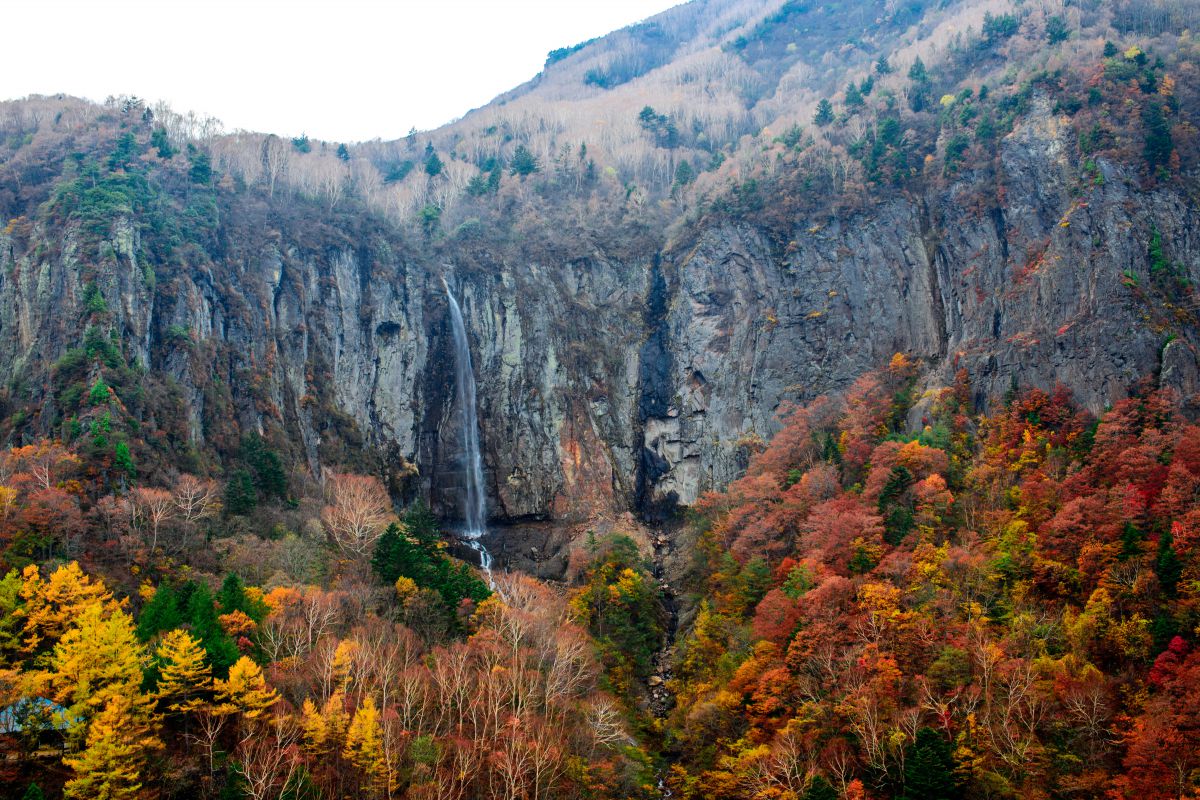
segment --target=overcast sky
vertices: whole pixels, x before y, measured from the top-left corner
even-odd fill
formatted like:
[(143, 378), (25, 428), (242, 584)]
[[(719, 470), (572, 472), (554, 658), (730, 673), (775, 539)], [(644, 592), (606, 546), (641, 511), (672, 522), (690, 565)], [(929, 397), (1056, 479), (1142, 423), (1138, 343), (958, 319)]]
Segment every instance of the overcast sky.
[(127, 94), (167, 102), (177, 111), (193, 110), (219, 117), (230, 130), (239, 128), (340, 141), (399, 138), (413, 128), (428, 129), (450, 121), (537, 74), (549, 50), (602, 35), (678, 4), (678, 0), (336, 0), (17, 0), (4, 8), (5, 41), (0, 50), (0, 99), (62, 92), (102, 101), (108, 95)]

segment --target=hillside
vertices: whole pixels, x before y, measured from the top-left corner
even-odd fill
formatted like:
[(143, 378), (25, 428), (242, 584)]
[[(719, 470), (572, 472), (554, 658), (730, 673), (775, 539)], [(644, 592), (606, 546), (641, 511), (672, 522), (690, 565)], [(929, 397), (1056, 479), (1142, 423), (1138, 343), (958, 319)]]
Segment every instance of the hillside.
[[(1194, 462), (1200, 369), (1195, 281), (1200, 280), (1200, 8), (1188, 1), (695, 0), (622, 31), (550, 52), (540, 75), (445, 127), (390, 142), (339, 143), (222, 129), (220, 123), (122, 96), (99, 105), (61, 95), (0, 102), (0, 442), (0, 612), (0, 736), (8, 785), (94, 797), (83, 776), (134, 763), (119, 796), (624, 797), (685, 797), (1190, 797), (1200, 790), (1186, 680), (1194, 664)], [(444, 278), (461, 305), (477, 386), (490, 548), (510, 574), (493, 586), (446, 550), (464, 495), (453, 338)], [(118, 666), (101, 676), (93, 650)]]

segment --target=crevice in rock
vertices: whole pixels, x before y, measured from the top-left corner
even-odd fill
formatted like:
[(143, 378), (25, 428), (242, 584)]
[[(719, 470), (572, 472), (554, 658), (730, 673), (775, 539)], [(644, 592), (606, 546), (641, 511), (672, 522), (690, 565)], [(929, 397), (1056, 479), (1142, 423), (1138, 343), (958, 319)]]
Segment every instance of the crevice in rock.
[(638, 450), (635, 503), (638, 514), (647, 520), (661, 520), (669, 517), (675, 506), (675, 497), (659, 498), (654, 497), (654, 483), (671, 467), (648, 445), (645, 432), (647, 420), (666, 418), (674, 395), (672, 383), (673, 361), (668, 332), (669, 291), (662, 267), (661, 254), (656, 254), (652, 263), (646, 297), (644, 328), (647, 334), (639, 353), (638, 410), (636, 441)]
[(927, 279), (932, 306), (933, 316), (937, 337), (936, 361), (941, 361), (948, 353), (948, 337), (946, 311), (937, 265), (938, 254), (940, 249), (940, 238), (933, 226), (927, 205), (923, 200), (920, 205), (920, 219), (921, 233), (926, 261)]

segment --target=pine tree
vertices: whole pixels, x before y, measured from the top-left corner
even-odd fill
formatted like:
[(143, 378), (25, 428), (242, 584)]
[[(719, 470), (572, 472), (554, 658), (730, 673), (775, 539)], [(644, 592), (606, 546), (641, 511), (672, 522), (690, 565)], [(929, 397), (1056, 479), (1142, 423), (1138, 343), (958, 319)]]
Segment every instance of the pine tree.
[(205, 584), (193, 583), (188, 598), (186, 609), (186, 617), (191, 626), (192, 633), (201, 640), (209, 661), (216, 675), (224, 674), (238, 658), (238, 651), (235, 644), (220, 624), (209, 588)]
[(817, 775), (813, 777), (803, 795), (801, 800), (838, 800), (839, 794), (829, 782), (822, 775)]
[(815, 125), (822, 126), (826, 126), (832, 122), (834, 118), (832, 105), (829, 100), (823, 98), (818, 104), (813, 120)]
[(953, 800), (959, 797), (954, 778), (954, 762), (949, 744), (933, 729), (926, 727), (919, 730), (915, 740), (905, 751), (904, 788), (899, 800)]
[(190, 711), (200, 704), (199, 696), (212, 687), (211, 668), (204, 662), (204, 652), (199, 641), (186, 631), (173, 629), (163, 637), (155, 653), (159, 661), (159, 678), (155, 698), (172, 711)]
[(121, 800), (138, 797), (141, 789), (141, 765), (147, 751), (162, 745), (148, 731), (137, 703), (128, 696), (117, 694), (109, 697), (103, 709), (92, 722), (88, 732), (86, 748), (76, 757), (64, 758), (64, 762), (76, 775), (64, 785), (63, 796), (69, 800)]
[(524, 177), (539, 171), (540, 167), (537, 158), (528, 148), (523, 145), (518, 145), (514, 152), (512, 160), (510, 164), (510, 174)]
[(846, 89), (845, 98), (845, 105), (849, 108), (859, 108), (865, 105), (865, 101), (861, 92), (856, 84), (850, 83)]
[(246, 656), (242, 656), (230, 669), (228, 679), (224, 680), (218, 679), (214, 681), (216, 696), (220, 703), (231, 705), (243, 713), (245, 717), (252, 719), (259, 717), (278, 700), (278, 693), (267, 685), (261, 669), (256, 663)]

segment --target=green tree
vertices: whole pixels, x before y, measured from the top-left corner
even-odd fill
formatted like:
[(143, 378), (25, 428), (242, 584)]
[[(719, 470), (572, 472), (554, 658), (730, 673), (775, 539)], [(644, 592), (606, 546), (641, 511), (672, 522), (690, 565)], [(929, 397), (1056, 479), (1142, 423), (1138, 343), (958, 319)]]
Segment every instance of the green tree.
[(424, 169), (427, 175), (431, 178), (435, 177), (441, 174), (443, 170), (443, 164), (437, 153), (433, 150), (432, 145), (428, 145), (424, 165)]
[(845, 105), (849, 108), (862, 108), (865, 104), (864, 97), (856, 84), (850, 83), (846, 89), (845, 98)]
[(678, 164), (675, 171), (672, 190), (676, 191), (688, 185), (694, 181), (696, 173), (690, 162), (686, 159), (682, 159)]
[(114, 464), (117, 469), (131, 477), (136, 477), (137, 470), (132, 457), (129, 446), (126, 442), (121, 441), (116, 444), (114, 450)]
[(954, 762), (950, 746), (936, 731), (925, 726), (918, 731), (915, 740), (905, 749), (904, 788), (898, 800), (956, 800), (959, 796), (954, 777)]
[(184, 615), (180, 596), (170, 583), (164, 582), (158, 586), (150, 600), (144, 605), (138, 617), (136, 630), (140, 641), (148, 641), (160, 632), (171, 630), (183, 624)]
[(220, 624), (210, 589), (205, 584), (191, 582), (187, 593), (185, 617), (191, 627), (192, 634), (201, 641), (209, 662), (217, 675), (224, 675), (237, 660), (239, 655), (236, 645)]
[(190, 156), (189, 180), (194, 184), (206, 186), (211, 183), (212, 175), (211, 159), (207, 153), (198, 150)]
[(128, 169), (141, 152), (133, 133), (127, 131), (118, 138), (115, 148), (108, 161), (108, 168), (113, 171)]
[(814, 124), (823, 127), (829, 125), (834, 120), (833, 107), (829, 100), (823, 98), (818, 104), (813, 120)]
[(518, 145), (514, 152), (510, 165), (510, 174), (525, 177), (531, 174), (538, 172), (540, 168), (537, 157), (524, 145)]
[(816, 775), (810, 780), (801, 800), (839, 800), (840, 795), (836, 789), (821, 775)]
[(476, 576), (466, 564), (452, 560), (443, 553), (438, 522), (425, 505), (419, 503), (410, 507), (404, 514), (400, 525), (392, 524), (377, 541), (372, 560), (372, 569), (384, 584), (391, 586), (401, 577), (410, 579), (420, 588), (431, 589), (439, 594), (446, 609), (453, 613), (464, 598), (479, 602), (492, 594), (486, 584)]
[(1048, 18), (1046, 22), (1045, 31), (1046, 38), (1051, 45), (1057, 44), (1067, 40), (1070, 36), (1070, 32), (1066, 20), (1061, 16), (1056, 15)]
[(572, 606), (588, 626), (601, 650), (605, 662), (619, 687), (628, 689), (631, 678), (646, 678), (653, 669), (653, 657), (663, 634), (661, 605), (657, 583), (650, 574), (633, 541), (625, 536), (613, 536), (598, 554), (587, 571), (585, 581), (572, 600)]
[(1144, 157), (1151, 170), (1169, 165), (1173, 142), (1169, 124), (1164, 114), (1160, 103), (1152, 101), (1146, 103), (1142, 113), (1142, 120), (1145, 132)]
[(166, 131), (164, 127), (158, 127), (152, 133), (150, 142), (152, 147), (156, 148), (158, 157), (165, 160), (172, 158), (175, 154), (175, 150), (172, 146)]
[(881, 55), (874, 65), (874, 69), (877, 74), (882, 76), (890, 74), (894, 71), (890, 64), (886, 55)]
[(350, 154), (347, 147), (344, 143), (339, 143), (336, 153), (337, 157), (344, 162), (348, 162), (350, 159)]
[(312, 148), (311, 143), (307, 135), (302, 133), (300, 136), (296, 137), (291, 140), (293, 146), (296, 151), (305, 154), (309, 153)]
[(284, 499), (287, 495), (287, 478), (279, 455), (268, 447), (263, 437), (256, 432), (244, 437), (241, 443), (240, 454), (241, 458), (254, 472), (254, 487), (265, 497)]
[(232, 473), (226, 486), (224, 498), (224, 505), (228, 513), (235, 515), (246, 515), (253, 511), (257, 504), (257, 494), (253, 476), (248, 470), (240, 469)]
[(440, 207), (434, 204), (426, 204), (419, 213), (419, 221), (422, 229), (427, 237), (431, 237), (439, 229), (442, 212)]
[(1155, 566), (1160, 586), (1167, 597), (1172, 597), (1176, 595), (1178, 583), (1182, 576), (1183, 565), (1174, 547), (1172, 532), (1168, 530), (1163, 532), (1159, 539), (1159, 543)]

